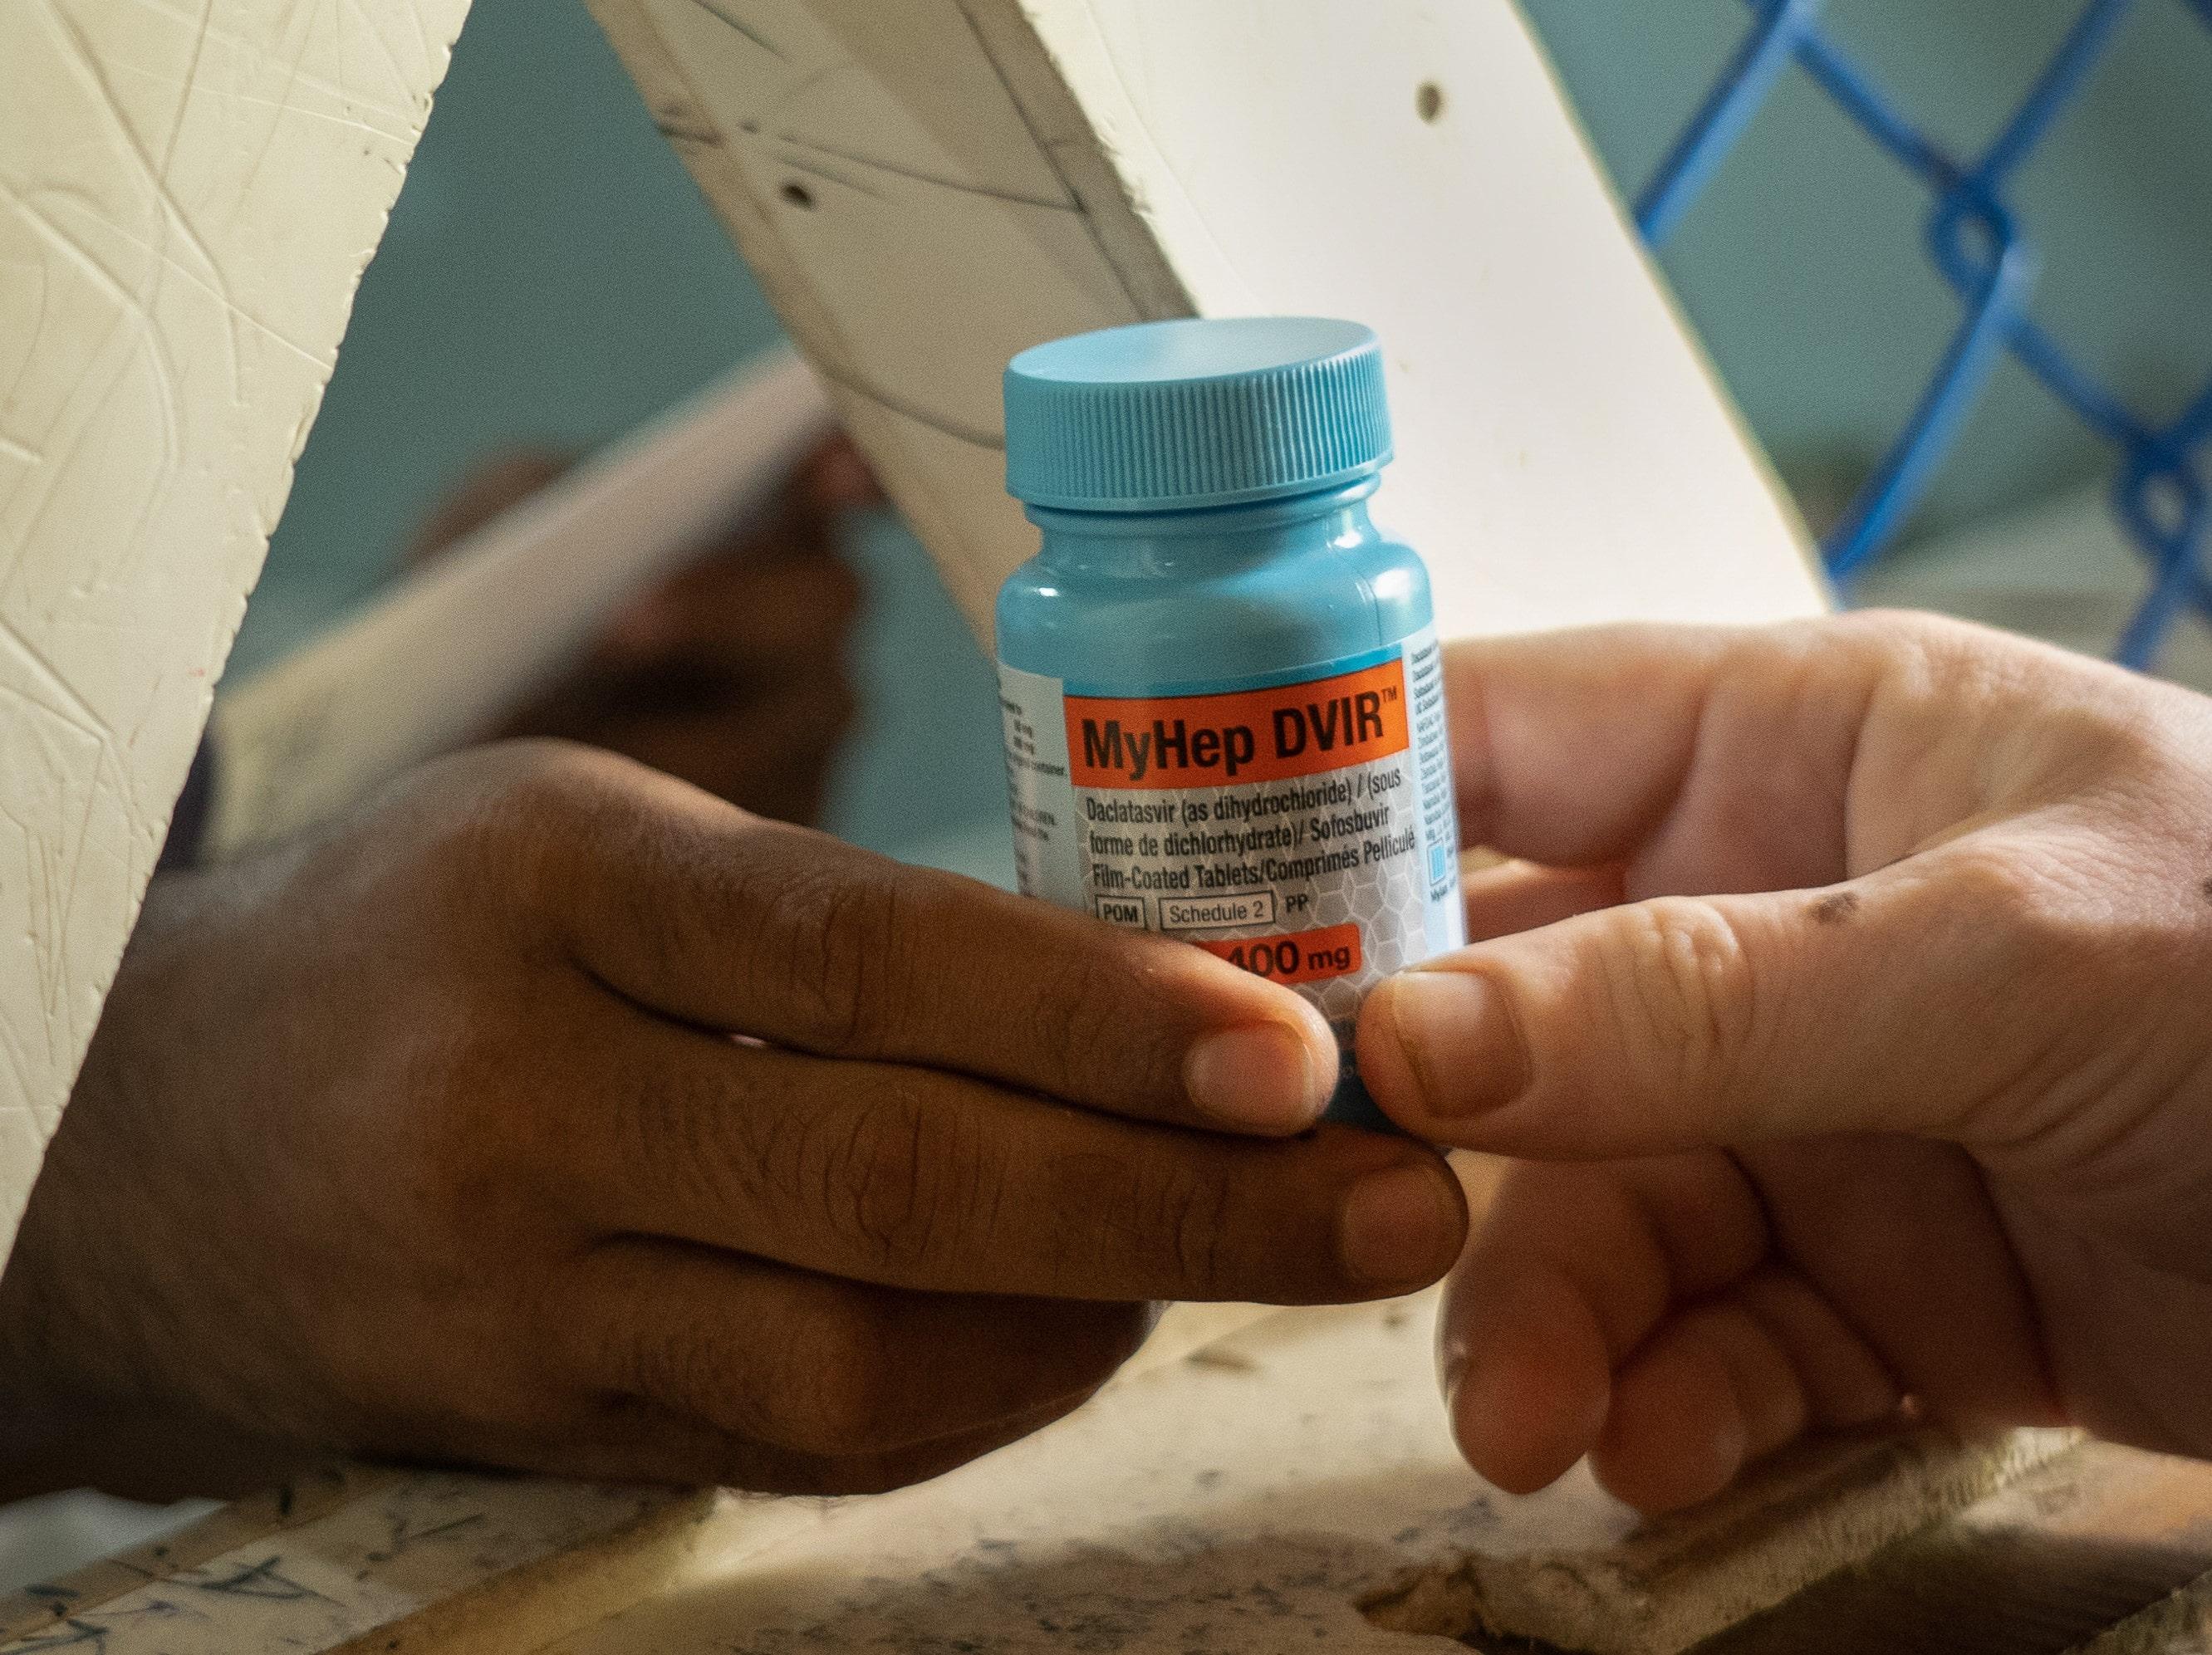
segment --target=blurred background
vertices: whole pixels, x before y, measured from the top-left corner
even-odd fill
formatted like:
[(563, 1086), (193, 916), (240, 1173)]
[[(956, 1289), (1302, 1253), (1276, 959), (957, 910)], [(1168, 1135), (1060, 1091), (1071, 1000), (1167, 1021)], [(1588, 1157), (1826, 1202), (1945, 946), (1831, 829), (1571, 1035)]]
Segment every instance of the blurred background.
[[(230, 669), (235, 682), (312, 637), (396, 573), (457, 487), (493, 456), (587, 449), (619, 434), (779, 337), (772, 314), (578, 0), (477, 0), (413, 169), (373, 265)], [(1958, 301), (1922, 252), (1927, 197), (1802, 76), (1792, 74), (1668, 244), (1663, 263), (1723, 374), (1816, 530), (1828, 526), (1911, 409), (1959, 319)], [(2087, 91), (2021, 177), (2016, 203), (2047, 257), (2033, 311), (2145, 415), (2170, 418), (2212, 375), (2212, 33), (2182, 0), (2139, 0)], [(1964, 610), (2102, 651), (2142, 595), (2142, 566), (2109, 526), (2099, 492), (2112, 457), (2015, 366), (2000, 368), (1905, 537), (1858, 595)], [(828, 777), (826, 825), (860, 844), (987, 869), (1007, 845), (992, 673), (910, 537), (881, 510), (848, 517), (842, 551), (861, 579), (864, 602), (848, 645), (859, 708)], [(1742, 0), (1524, 0), (1624, 197), (1641, 187), (1748, 26)], [(2080, 10), (2081, 0), (1833, 0), (1830, 29), (1938, 138), (1963, 151), (1988, 141)], [(60, 1496), (0, 1519), (0, 1585), (33, 1579), (203, 1508), (149, 1516), (92, 1496)], [(2212, 685), (2212, 641), (2193, 621), (2161, 658), (2163, 669)]]
[[(231, 668), (234, 682), (307, 639), (388, 578), (432, 507), (485, 456), (518, 447), (586, 448), (616, 435), (777, 337), (774, 317), (578, 0), (477, 0), (355, 316)], [(1922, 252), (1927, 197), (1801, 76), (1791, 75), (1670, 242), (1663, 262), (1721, 371), (1816, 529), (1826, 527), (1908, 414), (1958, 320), (1958, 301)], [(2021, 179), (2017, 203), (2046, 252), (2034, 312), (2145, 412), (2171, 415), (2212, 372), (2212, 33), (2178, 0), (2142, 0), (2087, 90)], [(2085, 497), (2111, 456), (2014, 365), (1998, 370), (1906, 539), (1861, 595), (1964, 609), (2102, 648), (2140, 592), (2140, 572)], [(1002, 775), (990, 674), (908, 536), (878, 512), (847, 547), (866, 589), (854, 651), (860, 715), (830, 777), (827, 825), (863, 845), (896, 850), (1001, 821)], [(1748, 25), (1741, 0), (1526, 0), (1597, 147), (1625, 195), (1640, 187)], [(1835, 0), (1829, 27), (1937, 136), (1963, 149), (1987, 140), (2080, 10), (2075, 0)], [(2054, 500), (2059, 530), (1993, 574), (1987, 548), (1957, 532), (2012, 510)], [(2175, 654), (2189, 668), (2203, 640), (2185, 639)]]

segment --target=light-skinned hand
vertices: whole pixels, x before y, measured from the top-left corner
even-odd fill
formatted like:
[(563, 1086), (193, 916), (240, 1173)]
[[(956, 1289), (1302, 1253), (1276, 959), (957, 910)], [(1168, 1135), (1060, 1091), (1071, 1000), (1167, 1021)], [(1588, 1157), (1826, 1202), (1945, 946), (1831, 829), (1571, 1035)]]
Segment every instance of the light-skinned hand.
[(1469, 840), (1526, 860), (1476, 878), (1468, 896), (1474, 945), (1398, 978), (1370, 997), (1358, 1034), (1361, 1069), (1380, 1102), (1412, 1132), (1478, 1152), (1462, 1168), (1478, 1215), (1440, 1326), (1440, 1361), (1457, 1437), (1474, 1465), (1509, 1490), (1542, 1487), (1586, 1455), (1611, 1490), (1650, 1511), (1718, 1492), (1751, 1460), (1807, 1432), (1881, 1419), (1905, 1400), (1965, 1423), (2077, 1423), (2112, 1440), (2212, 1456), (2212, 700), (2001, 634), (1923, 617), (1863, 615), (1753, 631), (1620, 628), (1457, 646), (1448, 664), (1462, 816)]

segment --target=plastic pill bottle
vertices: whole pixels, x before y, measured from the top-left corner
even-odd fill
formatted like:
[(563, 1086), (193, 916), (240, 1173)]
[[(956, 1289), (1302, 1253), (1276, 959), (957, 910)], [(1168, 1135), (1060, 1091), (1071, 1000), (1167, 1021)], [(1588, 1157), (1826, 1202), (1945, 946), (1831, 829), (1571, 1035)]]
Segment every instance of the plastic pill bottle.
[(1358, 1009), (1367, 988), (1389, 973), (1464, 941), (1452, 783), (1429, 579), (1416, 551), (1375, 527), (1367, 506), (1393, 453), (1380, 345), (1366, 326), (1319, 318), (1251, 318), (1163, 322), (1093, 332), (1039, 346), (1014, 357), (1005, 375), (1008, 486), (1042, 533), (1042, 549), (1004, 583), (995, 609), (1001, 701), (1020, 888), (1119, 925), (1176, 936), (1302, 993), (1322, 1010), (1346, 1056), (1333, 1116), (1374, 1121), (1349, 1055)]

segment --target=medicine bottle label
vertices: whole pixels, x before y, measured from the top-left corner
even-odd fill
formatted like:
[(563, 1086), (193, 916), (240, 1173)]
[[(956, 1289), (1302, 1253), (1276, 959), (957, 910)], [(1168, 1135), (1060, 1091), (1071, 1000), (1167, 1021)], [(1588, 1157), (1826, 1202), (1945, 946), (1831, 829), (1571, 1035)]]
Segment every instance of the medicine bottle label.
[(1023, 892), (1121, 925), (1182, 937), (1257, 974), (1299, 987), (1347, 1041), (1365, 989), (1389, 974), (1465, 940), (1438, 646), (1427, 630), (1395, 646), (1261, 678), (1165, 688), (1076, 684), (1000, 665), (1000, 678), (1018, 871)]

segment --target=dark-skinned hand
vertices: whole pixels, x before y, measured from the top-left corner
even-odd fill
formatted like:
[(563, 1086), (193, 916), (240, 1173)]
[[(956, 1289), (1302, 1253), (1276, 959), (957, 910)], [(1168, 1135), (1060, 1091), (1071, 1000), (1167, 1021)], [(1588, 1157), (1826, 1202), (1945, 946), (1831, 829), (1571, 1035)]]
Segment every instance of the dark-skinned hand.
[[(1313, 1124), (1338, 1071), (1328, 1028), (1300, 999), (1205, 955), (763, 821), (623, 759), (557, 743), (488, 746), (427, 767), (331, 831), (243, 864), (157, 880), (0, 1283), (0, 1463), (14, 1457), (16, 1485), (119, 1480), (118, 1444), (228, 1451), (233, 1443), (787, 1491), (873, 1490), (934, 1475), (1076, 1407), (1139, 1344), (1160, 1300), (1351, 1300), (1407, 1291), (1442, 1275), (1463, 1240), (1462, 1198), (1442, 1159), (1414, 1143)], [(206, 1463), (175, 1475), (211, 1487)]]

